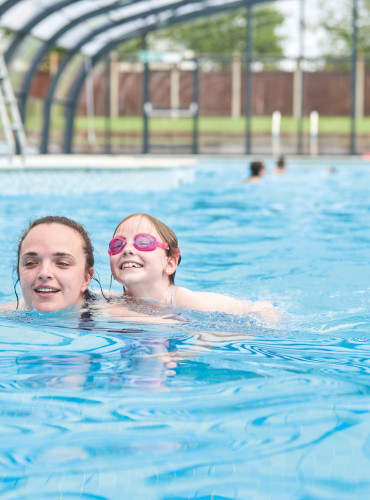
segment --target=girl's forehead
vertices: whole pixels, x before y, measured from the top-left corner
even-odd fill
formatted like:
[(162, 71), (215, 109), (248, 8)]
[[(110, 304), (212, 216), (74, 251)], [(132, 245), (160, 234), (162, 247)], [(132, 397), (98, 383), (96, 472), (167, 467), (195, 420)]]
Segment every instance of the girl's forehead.
[(134, 217), (129, 219), (124, 222), (117, 228), (116, 235), (126, 236), (126, 233), (132, 236), (136, 236), (134, 235), (145, 232), (154, 235), (159, 235), (156, 229), (150, 221), (144, 217)]
[(64, 225), (55, 223), (49, 224), (41, 224), (31, 229), (25, 237), (21, 245), (21, 252), (32, 247), (45, 248), (61, 248), (68, 249), (70, 253), (83, 251), (83, 240), (81, 235), (74, 229)]

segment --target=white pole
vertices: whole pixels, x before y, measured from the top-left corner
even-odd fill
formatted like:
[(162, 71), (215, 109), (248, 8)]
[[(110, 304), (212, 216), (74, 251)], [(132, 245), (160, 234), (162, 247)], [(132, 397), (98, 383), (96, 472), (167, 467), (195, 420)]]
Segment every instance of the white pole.
[(319, 115), (317, 111), (311, 111), (310, 116), (310, 155), (315, 157), (318, 153), (318, 133), (319, 119)]
[(281, 116), (281, 112), (279, 111), (274, 111), (272, 115), (272, 152), (275, 157), (278, 157), (280, 154), (280, 132)]

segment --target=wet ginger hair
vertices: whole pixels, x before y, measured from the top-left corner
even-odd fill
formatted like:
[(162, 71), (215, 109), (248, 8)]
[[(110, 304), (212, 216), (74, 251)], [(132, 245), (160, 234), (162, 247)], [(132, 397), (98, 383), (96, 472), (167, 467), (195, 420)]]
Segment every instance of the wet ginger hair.
[[(113, 235), (114, 237), (118, 229), (123, 223), (132, 218), (137, 217), (145, 218), (151, 223), (163, 240), (165, 242), (169, 245), (169, 249), (165, 251), (167, 256), (174, 256), (178, 258), (177, 263), (179, 266), (181, 259), (180, 250), (178, 246), (178, 240), (175, 233), (168, 226), (158, 219), (148, 214), (144, 213), (135, 213), (128, 216), (121, 221), (117, 226), (114, 231)], [(170, 283), (174, 285), (174, 282), (176, 271), (168, 276)]]

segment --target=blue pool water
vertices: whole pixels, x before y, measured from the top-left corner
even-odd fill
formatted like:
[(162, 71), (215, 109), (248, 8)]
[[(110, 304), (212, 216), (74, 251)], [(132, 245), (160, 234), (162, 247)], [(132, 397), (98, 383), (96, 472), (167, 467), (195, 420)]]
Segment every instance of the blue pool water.
[[(0, 494), (2, 499), (143, 499), (148, 500), (217, 499), (364, 499), (370, 497), (370, 319), (369, 315), (370, 237), (370, 164), (358, 161), (326, 162), (289, 162), (286, 176), (267, 175), (260, 184), (243, 184), (239, 181), (248, 174), (245, 160), (201, 161), (195, 167), (153, 171), (27, 172), (0, 173), (1, 255), (1, 302), (14, 300), (11, 270), (15, 264), (17, 238), (30, 219), (52, 213), (74, 218), (88, 227), (96, 251), (96, 269), (104, 289), (109, 287), (110, 274), (106, 246), (117, 223), (130, 212), (146, 211), (164, 220), (178, 235), (183, 258), (177, 273), (177, 284), (198, 290), (207, 290), (255, 300), (265, 298), (286, 312), (284, 320), (273, 327), (254, 318), (185, 311), (179, 324), (160, 325), (118, 321), (99, 314), (84, 320), (74, 310), (50, 315), (24, 313), (0, 314)], [(178, 364), (172, 372), (166, 364), (172, 356)], [(326, 170), (335, 165), (335, 174)]]

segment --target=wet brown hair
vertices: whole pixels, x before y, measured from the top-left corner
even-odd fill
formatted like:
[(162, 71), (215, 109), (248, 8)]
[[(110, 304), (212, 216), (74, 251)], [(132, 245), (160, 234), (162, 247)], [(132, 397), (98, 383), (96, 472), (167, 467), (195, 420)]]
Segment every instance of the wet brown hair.
[[(144, 213), (135, 213), (130, 215), (125, 218), (119, 223), (114, 231), (113, 236), (115, 235), (118, 229), (123, 223), (132, 218), (137, 217), (141, 217), (147, 219), (155, 228), (165, 243), (166, 242), (170, 248), (166, 251), (167, 256), (174, 256), (178, 257), (178, 266), (181, 260), (180, 250), (178, 246), (178, 240), (175, 233), (168, 226), (158, 219), (148, 214)], [(176, 271), (174, 273), (168, 276), (171, 284), (174, 284), (174, 282)]]
[(285, 160), (284, 156), (280, 156), (277, 163), (277, 166), (282, 169), (285, 167)]
[[(68, 218), (61, 216), (47, 216), (31, 221), (21, 236), (18, 244), (17, 255), (17, 265), (16, 269), (17, 277), (17, 283), (19, 280), (19, 265), (21, 245), (28, 234), (34, 227), (44, 224), (60, 224), (71, 228), (80, 234), (83, 240), (83, 250), (86, 258), (85, 267), (86, 272), (90, 275), (90, 270), (94, 265), (94, 253), (92, 244), (88, 233), (82, 225)], [(95, 299), (95, 295), (87, 289), (82, 293), (86, 301)], [(18, 303), (18, 297), (16, 292), (17, 301)]]
[(261, 170), (265, 168), (263, 162), (259, 161), (253, 161), (250, 165), (250, 169), (252, 177), (253, 176), (259, 176), (261, 171)]

